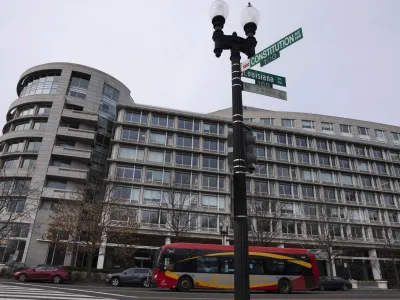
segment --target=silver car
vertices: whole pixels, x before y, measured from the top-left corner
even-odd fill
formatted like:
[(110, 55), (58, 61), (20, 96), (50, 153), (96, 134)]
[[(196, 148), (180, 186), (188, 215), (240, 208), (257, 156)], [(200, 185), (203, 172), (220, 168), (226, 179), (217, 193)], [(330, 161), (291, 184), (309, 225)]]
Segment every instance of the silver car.
[(106, 275), (106, 283), (109, 283), (114, 286), (125, 285), (140, 285), (143, 287), (147, 288), (151, 285), (152, 274), (151, 269), (145, 268), (131, 268), (118, 273), (114, 273)]

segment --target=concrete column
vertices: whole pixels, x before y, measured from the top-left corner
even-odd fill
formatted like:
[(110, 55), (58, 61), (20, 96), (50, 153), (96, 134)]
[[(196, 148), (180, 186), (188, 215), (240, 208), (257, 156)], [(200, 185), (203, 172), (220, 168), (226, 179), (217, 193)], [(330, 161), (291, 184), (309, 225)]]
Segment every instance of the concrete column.
[(374, 280), (380, 280), (382, 279), (381, 275), (381, 271), (379, 262), (377, 258), (377, 256), (376, 249), (372, 249), (368, 251), (368, 254), (371, 260), (371, 266), (373, 274)]
[(97, 269), (103, 269), (104, 265), (105, 256), (106, 248), (106, 244), (104, 243), (100, 245), (99, 252), (97, 264)]
[(278, 247), (276, 248), (284, 248), (284, 244), (280, 244), (276, 246)]
[(170, 237), (166, 237), (165, 239), (165, 243), (166, 245), (171, 244), (171, 238)]
[(330, 263), (329, 264), (329, 260), (325, 260), (326, 264), (327, 272), (329, 276), (336, 276), (336, 271), (335, 262), (333, 259), (332, 265), (332, 269)]

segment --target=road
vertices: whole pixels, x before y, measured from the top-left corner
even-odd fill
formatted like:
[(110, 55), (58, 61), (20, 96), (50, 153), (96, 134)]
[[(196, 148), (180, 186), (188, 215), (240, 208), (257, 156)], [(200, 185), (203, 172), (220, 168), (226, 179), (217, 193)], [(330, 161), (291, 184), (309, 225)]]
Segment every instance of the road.
[[(4, 300), (109, 300), (148, 299), (177, 300), (233, 300), (233, 296), (232, 292), (220, 291), (194, 291), (186, 293), (173, 292), (169, 290), (149, 289), (130, 287), (119, 287), (115, 288), (107, 285), (96, 285), (68, 284), (58, 285), (42, 283), (21, 283), (14, 281), (1, 280), (0, 283), (0, 299)], [(400, 291), (390, 290), (384, 291), (352, 291), (344, 292), (340, 291), (334, 292), (321, 292), (317, 291), (309, 292), (299, 292), (288, 295), (282, 295), (275, 293), (269, 293), (259, 292), (250, 294), (252, 300), (260, 299), (277, 300), (283, 299), (300, 300), (307, 300), (311, 299), (320, 300), (355, 299), (361, 299), (366, 300), (370, 299), (389, 300), (400, 299)]]

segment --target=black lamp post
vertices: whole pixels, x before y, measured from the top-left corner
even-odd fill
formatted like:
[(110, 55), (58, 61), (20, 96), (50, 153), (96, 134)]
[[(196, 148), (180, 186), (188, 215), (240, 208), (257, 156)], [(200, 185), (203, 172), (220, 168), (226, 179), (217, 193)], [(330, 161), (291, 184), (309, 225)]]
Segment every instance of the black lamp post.
[(210, 14), (214, 28), (213, 39), (215, 43), (214, 52), (216, 57), (220, 57), (223, 50), (230, 50), (231, 55), (230, 57), (232, 69), (232, 111), (233, 133), (233, 178), (234, 182), (233, 194), (234, 236), (234, 300), (250, 300), (249, 283), (248, 244), (248, 227), (246, 193), (246, 162), (242, 99), (242, 86), (240, 60), (241, 58), (240, 53), (244, 53), (248, 58), (254, 55), (257, 42), (254, 36), (256, 31), (259, 18), (259, 12), (249, 3), (242, 14), (241, 22), (247, 37), (247, 38), (239, 37), (235, 31), (232, 35), (225, 35), (222, 30), (229, 12), (229, 8), (225, 1), (221, 0), (215, 0), (210, 9)]

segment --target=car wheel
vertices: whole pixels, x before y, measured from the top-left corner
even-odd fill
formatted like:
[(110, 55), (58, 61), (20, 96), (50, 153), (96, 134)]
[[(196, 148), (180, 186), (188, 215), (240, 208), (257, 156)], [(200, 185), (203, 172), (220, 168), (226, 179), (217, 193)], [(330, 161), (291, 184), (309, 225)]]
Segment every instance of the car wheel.
[(193, 287), (193, 283), (191, 278), (187, 276), (184, 276), (180, 278), (178, 282), (177, 289), (181, 292), (186, 292), (190, 291)]
[(322, 291), (326, 290), (325, 289), (324, 285), (320, 285), (320, 290)]
[(343, 291), (347, 291), (348, 289), (347, 285), (343, 285), (342, 288)]
[(290, 282), (286, 279), (283, 279), (278, 282), (278, 292), (281, 294), (290, 294), (291, 292), (292, 291)]
[(146, 278), (144, 279), (143, 279), (141, 284), (143, 288), (148, 288), (150, 285), (150, 281)]
[(22, 274), (18, 276), (18, 281), (22, 282), (26, 282), (27, 280), (27, 275), (26, 274)]
[(52, 281), (54, 284), (58, 284), (61, 283), (61, 277), (57, 275), (53, 277)]
[(120, 281), (118, 277), (113, 277), (110, 282), (111, 282), (111, 285), (114, 286), (118, 286), (120, 285)]

